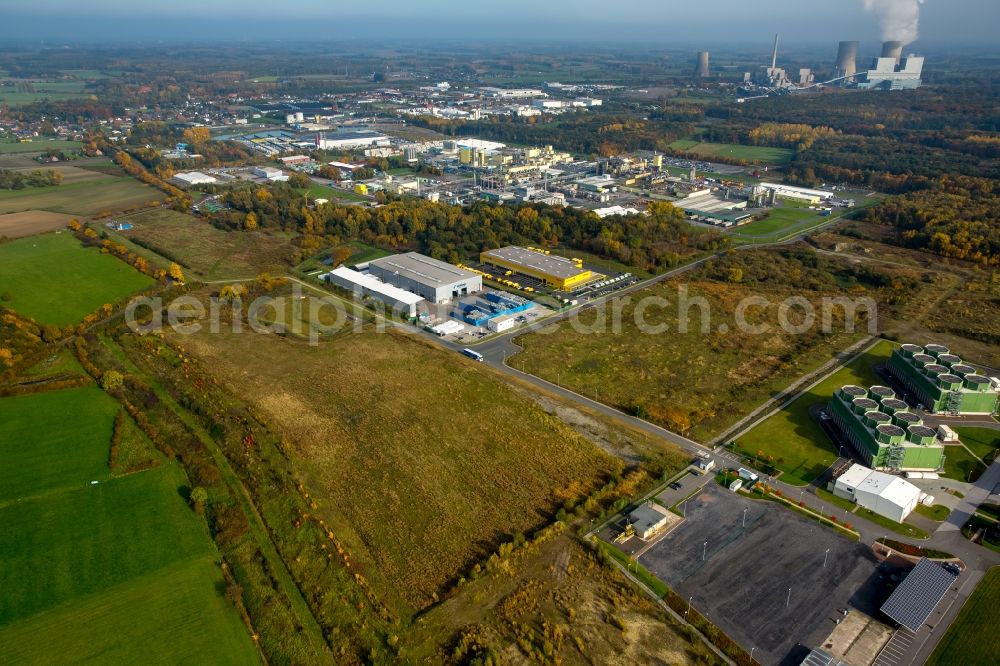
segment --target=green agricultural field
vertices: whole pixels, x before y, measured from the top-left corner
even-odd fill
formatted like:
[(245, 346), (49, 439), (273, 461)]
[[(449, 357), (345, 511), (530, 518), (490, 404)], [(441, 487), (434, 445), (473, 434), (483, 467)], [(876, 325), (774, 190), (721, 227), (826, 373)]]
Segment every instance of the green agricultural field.
[(98, 592), (182, 560), (212, 554), (214, 550), (203, 522), (196, 519), (179, 494), (187, 480), (178, 467), (172, 465), (92, 484), (81, 474), (78, 487), (55, 494), (38, 496), (0, 507), (0, 587), (5, 591), (0, 597), (0, 626), (55, 607), (84, 595)]
[(86, 82), (78, 80), (71, 81), (31, 81), (35, 91), (26, 92), (18, 91), (16, 86), (6, 86), (0, 87), (0, 103), (4, 103), (11, 107), (43, 101), (53, 101), (85, 98), (90, 97), (91, 93), (86, 91)]
[(283, 273), (291, 266), (294, 248), (286, 237), (280, 234), (265, 232), (223, 231), (196, 217), (167, 209), (157, 209), (143, 212), (128, 218), (134, 225), (133, 230), (115, 234), (167, 259), (178, 263), (203, 278), (216, 280), (254, 277), (262, 272)]
[(337, 201), (369, 201), (370, 198), (356, 193), (351, 190), (330, 187), (314, 183), (307, 189), (303, 191), (314, 199), (321, 198)]
[(895, 345), (888, 341), (883, 340), (856, 359), (802, 394), (784, 409), (759, 424), (737, 441), (736, 447), (751, 457), (760, 452), (773, 457), (777, 468), (782, 471), (781, 480), (796, 485), (806, 485), (836, 460), (838, 453), (829, 438), (809, 412), (812, 406), (828, 402), (836, 389), (846, 384), (854, 384), (867, 387), (881, 381), (873, 369), (874, 365), (887, 359)]
[(19, 239), (0, 245), (0, 283), (4, 292), (9, 292), (11, 299), (5, 306), (40, 323), (61, 326), (78, 322), (87, 314), (107, 303), (112, 303), (153, 284), (153, 280), (120, 260), (93, 248), (85, 248), (70, 233), (54, 233)]
[(735, 144), (705, 143), (692, 140), (679, 140), (670, 144), (670, 148), (688, 153), (708, 159), (723, 157), (758, 163), (781, 164), (787, 164), (794, 157), (795, 151), (791, 149)]
[(218, 590), (223, 578), (211, 557), (203, 556), (170, 565), (153, 573), (133, 579), (104, 591), (92, 594), (0, 629), (0, 645), (4, 645), (4, 661), (14, 664), (56, 664), (71, 656), (74, 663), (126, 664), (130, 663), (251, 664), (259, 661), (256, 651), (235, 610)]
[(1000, 604), (1000, 567), (995, 566), (990, 568), (942, 639), (928, 661), (927, 666), (949, 666), (960, 663), (964, 666), (992, 666), (1000, 662), (1000, 636), (996, 631), (996, 610)]
[[(31, 141), (27, 142), (0, 140), (0, 154), (40, 153), (50, 150), (64, 151), (76, 149), (82, 146), (82, 142), (57, 139), (35, 138)], [(4, 97), (0, 92), (0, 100)]]
[(66, 183), (57, 186), (0, 191), (0, 214), (33, 210), (43, 210), (84, 217), (92, 216), (104, 211), (122, 210), (147, 204), (164, 196), (156, 190), (131, 178), (130, 177), (108, 177)]
[(773, 240), (784, 236), (795, 231), (802, 231), (817, 225), (827, 223), (841, 213), (835, 213), (830, 216), (820, 216), (818, 211), (795, 207), (774, 208), (769, 212), (768, 217), (734, 229), (732, 235), (737, 238), (744, 237), (753, 240)]
[(110, 476), (107, 464), (114, 416), (121, 407), (98, 387), (80, 388), (23, 395), (0, 400), (0, 468), (7, 471), (0, 482), (0, 506), (24, 498), (73, 485), (81, 487), (93, 480), (106, 481)]

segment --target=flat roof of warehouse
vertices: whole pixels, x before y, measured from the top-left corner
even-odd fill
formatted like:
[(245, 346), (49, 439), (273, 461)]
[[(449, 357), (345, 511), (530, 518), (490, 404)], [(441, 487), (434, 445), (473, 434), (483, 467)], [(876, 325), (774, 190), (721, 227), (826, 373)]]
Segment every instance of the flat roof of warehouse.
[(561, 279), (567, 279), (583, 273), (585, 269), (580, 268), (569, 259), (560, 256), (548, 255), (516, 246), (507, 246), (507, 247), (486, 251), (484, 255), (493, 257), (519, 265), (527, 267)]
[(405, 254), (393, 255), (371, 261), (369, 265), (385, 271), (395, 273), (421, 283), (438, 287), (452, 284), (458, 281), (475, 278), (476, 274), (459, 268), (451, 264), (414, 252), (410, 252)]

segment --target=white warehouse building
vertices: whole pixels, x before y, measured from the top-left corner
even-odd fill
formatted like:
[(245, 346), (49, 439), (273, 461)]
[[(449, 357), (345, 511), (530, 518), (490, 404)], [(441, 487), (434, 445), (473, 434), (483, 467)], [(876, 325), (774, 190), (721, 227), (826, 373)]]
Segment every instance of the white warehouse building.
[(859, 464), (854, 464), (835, 480), (833, 490), (834, 495), (854, 501), (858, 505), (882, 516), (901, 523), (916, 507), (920, 500), (921, 491), (918, 487), (899, 477), (870, 469)]
[(372, 276), (341, 266), (322, 276), (324, 280), (344, 289), (381, 301), (396, 311), (411, 317), (416, 316), (416, 305), (425, 299), (417, 295), (389, 284), (384, 283)]
[(445, 303), (482, 290), (482, 277), (475, 273), (457, 267), (451, 264), (414, 252), (392, 255), (371, 261), (368, 269), (370, 273), (384, 282), (417, 294), (433, 303)]

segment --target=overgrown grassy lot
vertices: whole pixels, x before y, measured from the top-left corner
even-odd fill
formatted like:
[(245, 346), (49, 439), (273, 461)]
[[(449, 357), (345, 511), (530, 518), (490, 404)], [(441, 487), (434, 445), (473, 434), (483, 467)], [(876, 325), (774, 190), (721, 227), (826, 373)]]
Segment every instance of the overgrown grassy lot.
[(283, 273), (290, 267), (294, 249), (287, 239), (281, 235), (262, 232), (229, 232), (218, 229), (198, 218), (171, 210), (159, 209), (140, 213), (129, 218), (135, 228), (119, 235), (143, 247), (183, 266), (204, 279), (229, 279), (253, 277), (262, 272)]
[[(621, 469), (622, 465), (561, 422), (463, 357), (395, 332), (370, 332), (344, 336), (316, 347), (274, 336), (228, 333), (191, 336), (177, 340), (231, 386), (237, 394), (254, 405), (290, 440), (294, 465), (301, 471), (322, 515), (385, 595), (404, 598), (412, 607), (421, 608), (476, 561), (488, 556), (499, 544), (544, 523), (565, 500), (579, 499), (609, 474)], [(246, 374), (245, 358), (255, 358), (255, 373)]]
[(1000, 567), (995, 566), (989, 569), (927, 662), (928, 666), (949, 666), (953, 664), (961, 664), (971, 666), (988, 666), (1000, 663), (1000, 638), (995, 629), (996, 610), (1000, 603)]
[(670, 144), (671, 148), (708, 159), (715, 157), (724, 157), (762, 163), (777, 164), (785, 164), (790, 162), (795, 153), (793, 149), (761, 146), (752, 146), (739, 144), (705, 143), (694, 140), (678, 140)]
[[(854, 333), (845, 331), (842, 308), (831, 304), (829, 333), (822, 330), (823, 299), (859, 295), (897, 300), (912, 281), (905, 271), (882, 274), (817, 257), (809, 250), (736, 252), (681, 277), (630, 295), (628, 302), (612, 302), (603, 308), (583, 310), (576, 321), (564, 322), (517, 340), (525, 349), (508, 363), (558, 384), (696, 438), (711, 439), (758, 405), (860, 338), (868, 322), (857, 316)], [(780, 327), (779, 311), (783, 302), (790, 297), (807, 299), (816, 313), (815, 324), (800, 332)], [(748, 297), (765, 298), (769, 305), (749, 305), (742, 310), (747, 323), (758, 329), (738, 325), (736, 313)], [(802, 324), (802, 309), (796, 305), (786, 313), (788, 323)]]
[(96, 215), (100, 212), (122, 210), (146, 204), (154, 200), (161, 200), (163, 195), (156, 190), (131, 178), (110, 176), (97, 179), (86, 179), (54, 186), (0, 191), (0, 214), (32, 210), (44, 210), (83, 217)]
[(68, 231), (19, 239), (0, 245), (0, 290), (11, 297), (3, 305), (42, 324), (64, 325), (75, 323), (104, 304), (116, 302), (134, 292), (153, 284), (153, 280), (137, 271), (123, 261), (92, 248), (85, 248)]
[[(8, 140), (0, 141), (0, 154), (40, 153), (50, 150), (68, 150), (78, 148), (82, 145), (80, 142), (65, 140), (45, 138), (36, 138), (29, 142), (10, 141)], [(12, 95), (22, 95), (27, 96), (30, 102), (35, 94), (27, 93), (0, 93), (0, 99), (9, 103)]]
[(838, 453), (828, 436), (808, 411), (814, 406), (827, 403), (837, 389), (846, 384), (854, 384), (866, 387), (881, 382), (872, 366), (887, 360), (895, 344), (883, 340), (846, 366), (831, 375), (799, 397), (781, 411), (762, 422), (737, 441), (737, 448), (752, 456), (760, 452), (773, 458), (774, 465), (783, 472), (781, 480), (796, 485), (805, 485), (824, 471), (837, 458)]

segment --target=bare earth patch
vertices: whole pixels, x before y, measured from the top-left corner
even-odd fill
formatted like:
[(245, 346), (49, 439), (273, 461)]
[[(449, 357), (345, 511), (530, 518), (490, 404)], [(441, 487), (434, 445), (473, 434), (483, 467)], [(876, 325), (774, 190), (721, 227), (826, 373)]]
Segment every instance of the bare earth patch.
[(74, 216), (66, 214), (46, 211), (31, 210), (16, 213), (0, 214), (0, 237), (18, 238), (65, 228)]

